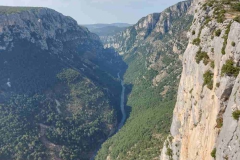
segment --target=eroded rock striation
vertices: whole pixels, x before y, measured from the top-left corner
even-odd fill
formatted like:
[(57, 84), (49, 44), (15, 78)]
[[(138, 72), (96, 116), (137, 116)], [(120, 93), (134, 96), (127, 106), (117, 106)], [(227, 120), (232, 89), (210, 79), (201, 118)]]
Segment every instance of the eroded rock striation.
[(165, 146), (162, 151), (160, 160), (212, 160), (210, 159), (225, 160), (227, 159), (236, 160), (240, 159), (239, 137), (240, 135), (240, 124), (238, 120), (240, 107), (239, 102), (239, 82), (240, 40), (240, 24), (235, 17), (239, 14), (229, 9), (231, 4), (234, 6), (237, 2), (224, 3), (223, 1), (204, 1), (198, 0), (194, 1), (195, 11), (194, 21), (189, 32), (189, 44), (183, 56), (183, 69), (178, 92), (177, 102), (174, 111), (171, 129), (171, 134), (165, 142)]

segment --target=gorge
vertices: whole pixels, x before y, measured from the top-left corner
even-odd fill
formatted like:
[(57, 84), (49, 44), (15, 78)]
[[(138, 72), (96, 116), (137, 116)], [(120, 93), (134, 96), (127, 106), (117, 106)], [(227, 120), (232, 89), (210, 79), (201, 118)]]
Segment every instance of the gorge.
[[(79, 26), (75, 20), (51, 9), (39, 7), (0, 7), (0, 160), (133, 160), (240, 160), (240, 94), (239, 90), (240, 52), (240, 0), (187, 0), (176, 4), (164, 10), (160, 13), (152, 13), (141, 19), (134, 25), (124, 24), (124, 28), (116, 27), (105, 28), (101, 30), (93, 25)], [(90, 32), (87, 27), (93, 27), (92, 31), (98, 34)]]

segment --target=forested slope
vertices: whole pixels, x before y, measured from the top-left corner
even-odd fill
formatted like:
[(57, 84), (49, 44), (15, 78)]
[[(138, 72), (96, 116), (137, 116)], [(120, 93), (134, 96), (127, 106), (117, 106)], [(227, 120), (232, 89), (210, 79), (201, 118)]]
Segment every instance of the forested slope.
[(17, 7), (0, 7), (0, 160), (35, 160), (62, 159), (64, 160), (89, 159), (97, 147), (115, 131), (117, 127), (117, 123), (120, 118), (119, 105), (121, 90), (121, 86), (117, 76), (118, 71), (126, 67), (121, 58), (112, 49), (104, 49), (98, 36), (89, 32), (86, 28), (79, 26), (76, 21), (53, 10), (45, 8)]

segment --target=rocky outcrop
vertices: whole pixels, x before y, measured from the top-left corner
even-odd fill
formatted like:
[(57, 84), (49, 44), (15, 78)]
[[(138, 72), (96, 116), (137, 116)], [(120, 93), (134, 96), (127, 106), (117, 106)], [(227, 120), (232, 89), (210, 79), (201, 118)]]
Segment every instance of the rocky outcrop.
[(67, 17), (53, 10), (45, 8), (30, 8), (24, 11), (8, 14), (0, 14), (0, 25), (1, 37), (3, 41), (3, 44), (1, 44), (1, 50), (6, 50), (6, 48), (11, 49), (13, 45), (14, 40), (18, 38), (21, 39), (25, 39), (35, 44), (44, 50), (50, 50), (54, 48), (46, 41), (49, 39), (56, 39), (56, 43), (59, 50), (53, 50), (53, 54), (58, 54), (63, 48), (63, 42), (71, 41), (75, 40), (82, 41), (82, 42), (92, 40), (99, 41), (99, 37), (91, 33), (86, 29), (82, 27), (78, 26), (76, 21), (70, 17)]
[[(2, 55), (0, 62), (3, 74), (2, 75), (2, 83), (7, 84), (8, 78), (11, 83), (11, 89), (16, 89), (19, 83), (15, 81), (21, 77), (19, 74), (11, 74), (21, 68), (21, 67), (14, 68), (18, 65), (21, 65), (21, 61), (17, 58), (19, 54), (22, 54), (22, 60), (30, 59), (25, 63), (31, 63), (32, 59), (34, 62), (34, 57), (38, 58), (38, 62), (47, 61), (51, 63), (58, 60), (57, 64), (62, 66), (53, 70), (59, 70), (62, 67), (72, 65), (77, 68), (84, 67), (80, 59), (84, 57), (89, 60), (97, 57), (101, 57), (103, 50), (103, 48), (98, 36), (89, 32), (86, 28), (80, 27), (74, 19), (65, 16), (53, 10), (45, 8), (26, 8), (25, 10), (21, 10), (21, 8), (11, 7), (7, 7), (7, 10), (15, 10), (15, 13), (0, 13), (0, 51)], [(29, 86), (21, 86), (22, 90), (27, 91), (23, 88), (29, 88)], [(7, 70), (9, 75), (3, 75)], [(40, 72), (34, 73), (40, 76)], [(79, 54), (80, 52), (82, 56), (80, 58)], [(39, 82), (37, 78), (35, 83)], [(50, 57), (45, 61), (46, 57)], [(23, 73), (26, 71), (18, 71)], [(35, 66), (39, 64), (36, 62)], [(3, 10), (2, 6), (0, 9)]]
[[(192, 21), (193, 9), (191, 0), (188, 1), (180, 2), (168, 8), (160, 13), (154, 13), (142, 18), (134, 25), (128, 28), (124, 31), (112, 36), (101, 38), (105, 48), (114, 48), (120, 55), (124, 55), (124, 57), (128, 57), (134, 53), (138, 53), (140, 57), (141, 56), (146, 57), (146, 66), (149, 70), (153, 69), (159, 72), (152, 80), (154, 86), (157, 86), (162, 79), (168, 75), (167, 70), (173, 67), (179, 68), (175, 70), (176, 74), (180, 74), (181, 70), (179, 63), (182, 59), (182, 55), (187, 45), (187, 36), (186, 31)], [(165, 55), (172, 58), (178, 62), (168, 64), (164, 64), (164, 59)], [(168, 65), (172, 65), (172, 66), (168, 68)]]
[[(221, 23), (219, 19), (216, 19), (216, 12), (214, 8), (221, 3), (218, 1), (212, 4), (205, 4), (205, 1), (195, 1), (195, 18), (188, 35), (190, 40), (183, 57), (183, 68), (182, 75), (178, 91), (178, 96), (176, 105), (174, 111), (171, 129), (171, 135), (165, 143), (160, 159), (165, 160), (173, 159), (174, 160), (210, 160), (215, 158), (218, 160), (227, 160), (225, 159), (237, 160), (240, 158), (239, 151), (239, 138), (240, 134), (239, 129), (240, 125), (239, 121), (233, 118), (232, 113), (239, 110), (239, 76), (237, 77), (239, 72), (240, 50), (240, 24), (228, 17)], [(231, 72), (232, 68), (236, 73)], [(222, 8), (227, 7), (223, 4)], [(199, 56), (202, 56), (199, 61)]]
[(154, 37), (158, 36), (159, 39), (160, 37), (166, 33), (170, 34), (170, 35), (174, 33), (173, 28), (174, 30), (173, 22), (178, 18), (176, 17), (181, 17), (186, 14), (186, 12), (190, 13), (193, 11), (189, 10), (189, 6), (191, 5), (191, 1), (184, 1), (186, 2), (181, 2), (167, 9), (161, 13), (154, 13), (140, 19), (137, 24), (136, 24), (132, 27), (130, 27), (123, 32), (120, 33), (114, 36), (107, 38), (108, 39), (105, 38), (103, 42), (104, 42), (105, 47), (109, 48), (110, 47), (117, 49), (120, 54), (126, 54), (126, 52), (130, 52), (135, 48), (133, 47), (128, 48), (130, 47), (128, 46), (134, 46), (136, 47), (140, 45), (142, 41), (148, 40), (146, 41), (151, 42), (155, 41)]

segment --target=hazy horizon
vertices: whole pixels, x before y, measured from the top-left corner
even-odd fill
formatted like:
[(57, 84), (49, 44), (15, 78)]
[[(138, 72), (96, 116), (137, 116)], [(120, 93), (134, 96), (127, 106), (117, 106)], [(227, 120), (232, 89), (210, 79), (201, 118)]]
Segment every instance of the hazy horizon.
[(181, 0), (171, 0), (167, 1), (161, 0), (40, 0), (42, 1), (36, 0), (35, 1), (29, 0), (1, 0), (0, 5), (5, 6), (24, 6), (43, 7), (47, 7), (55, 10), (67, 16), (71, 16), (73, 18), (78, 21), (79, 24), (98, 24), (125, 23), (134, 24), (141, 18), (149, 14), (153, 13), (157, 13), (178, 2)]

